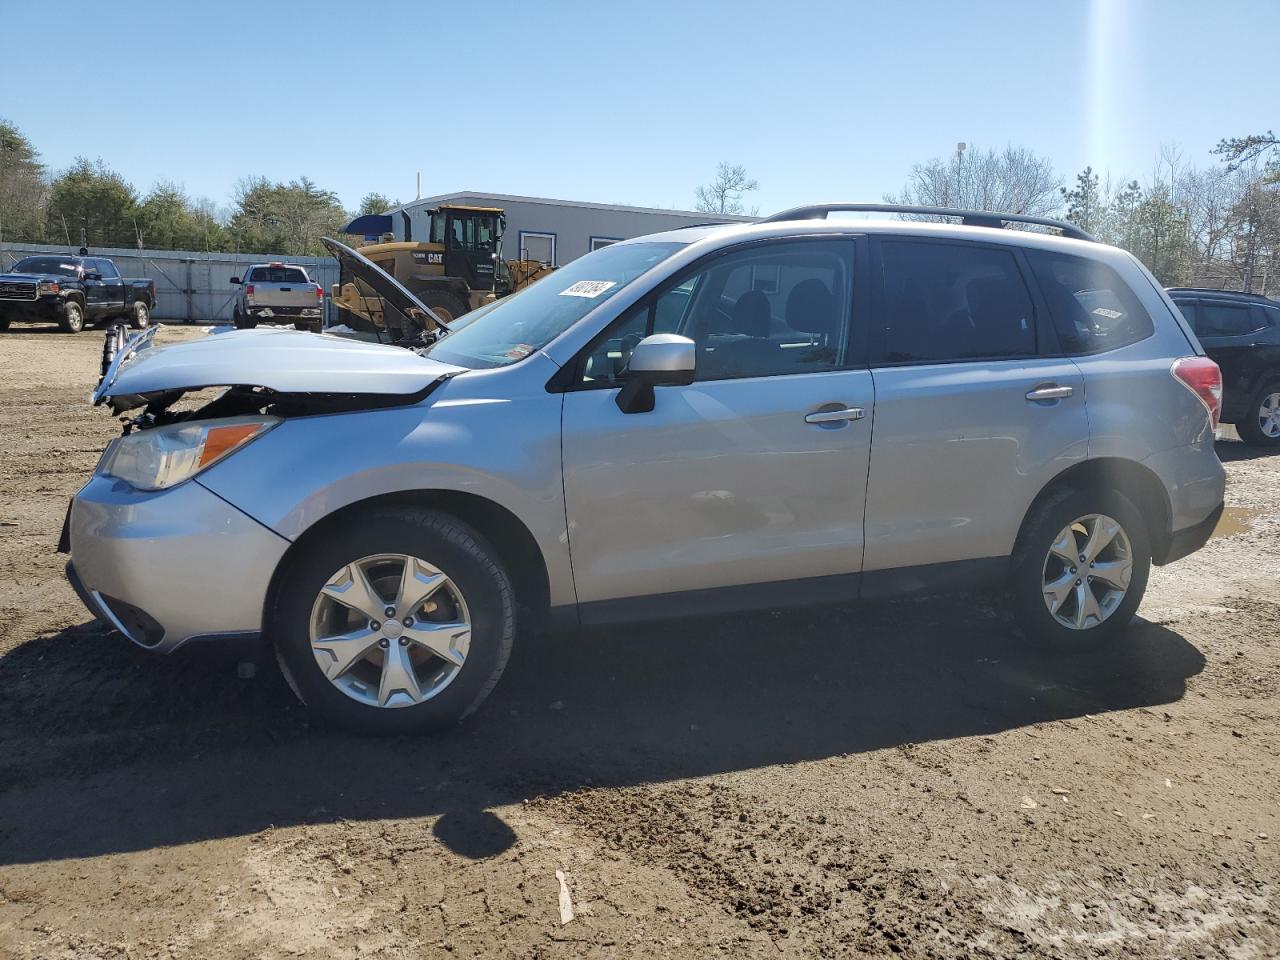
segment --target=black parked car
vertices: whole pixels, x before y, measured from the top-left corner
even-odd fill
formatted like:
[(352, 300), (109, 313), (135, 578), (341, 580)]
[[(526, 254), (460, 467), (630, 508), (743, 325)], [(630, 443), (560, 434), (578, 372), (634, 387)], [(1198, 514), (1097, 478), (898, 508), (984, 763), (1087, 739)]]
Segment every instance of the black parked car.
[(21, 259), (9, 272), (0, 274), (0, 330), (5, 330), (14, 321), (56, 322), (64, 332), (77, 333), (90, 321), (122, 318), (138, 329), (148, 326), (155, 303), (155, 281), (143, 278), (122, 278), (113, 262), (108, 258), (79, 255), (42, 254)]
[(1222, 422), (1233, 423), (1244, 442), (1255, 445), (1280, 447), (1280, 302), (1262, 296), (1202, 288), (1169, 288), (1167, 292), (1190, 322), (1206, 352), (1221, 367), (1223, 378)]

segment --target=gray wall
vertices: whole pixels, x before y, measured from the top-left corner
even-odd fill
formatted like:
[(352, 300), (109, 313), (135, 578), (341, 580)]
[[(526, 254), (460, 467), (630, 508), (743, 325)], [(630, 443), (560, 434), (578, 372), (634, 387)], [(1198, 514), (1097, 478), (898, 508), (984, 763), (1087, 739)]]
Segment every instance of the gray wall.
[[(154, 315), (157, 320), (178, 320), (192, 322), (227, 322), (231, 320), (233, 299), (238, 289), (230, 284), (230, 277), (242, 276), (246, 267), (252, 264), (283, 261), (305, 267), (311, 279), (322, 286), (326, 293), (326, 313), (333, 310), (327, 293), (338, 278), (338, 264), (332, 257), (285, 257), (275, 254), (233, 253), (203, 253), (187, 251), (151, 251), (128, 248), (91, 248), (90, 255), (111, 258), (124, 277), (153, 279), (156, 285), (157, 303)], [(0, 243), (0, 272), (5, 272), (17, 261), (27, 256), (42, 254), (67, 254), (67, 246), (12, 243)]]
[[(414, 241), (427, 241), (429, 218), (426, 211), (442, 203), (455, 203), (504, 208), (508, 224), (503, 239), (503, 256), (507, 259), (521, 259), (520, 231), (556, 234), (556, 263), (562, 265), (588, 252), (591, 236), (626, 239), (711, 221), (749, 221), (754, 218), (718, 216), (706, 213), (580, 203), (503, 195), (464, 192), (427, 198), (403, 206), (411, 217)], [(403, 239), (403, 223), (396, 211), (393, 218), (398, 239)]]

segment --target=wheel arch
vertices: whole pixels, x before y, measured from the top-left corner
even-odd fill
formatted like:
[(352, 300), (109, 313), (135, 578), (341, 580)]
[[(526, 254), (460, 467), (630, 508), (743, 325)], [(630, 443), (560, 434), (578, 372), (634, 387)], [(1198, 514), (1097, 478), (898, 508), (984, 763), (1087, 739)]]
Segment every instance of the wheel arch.
[(289, 547), (276, 566), (266, 593), (263, 614), (264, 629), (270, 622), (285, 572), (296, 557), (334, 528), (350, 522), (356, 514), (378, 507), (411, 507), (437, 509), (446, 512), (476, 529), (497, 551), (513, 583), (518, 607), (531, 616), (535, 626), (542, 626), (547, 620), (550, 609), (550, 583), (547, 563), (535, 538), (524, 522), (507, 508), (485, 497), (466, 492), (443, 489), (425, 489), (382, 494), (347, 504), (308, 527)]
[(1019, 540), (1028, 520), (1045, 500), (1065, 488), (1080, 490), (1097, 489), (1118, 491), (1133, 503), (1144, 519), (1154, 563), (1159, 563), (1170, 548), (1172, 507), (1167, 490), (1156, 473), (1136, 461), (1115, 457), (1104, 457), (1086, 460), (1068, 467), (1046, 484), (1026, 510), (1018, 534)]

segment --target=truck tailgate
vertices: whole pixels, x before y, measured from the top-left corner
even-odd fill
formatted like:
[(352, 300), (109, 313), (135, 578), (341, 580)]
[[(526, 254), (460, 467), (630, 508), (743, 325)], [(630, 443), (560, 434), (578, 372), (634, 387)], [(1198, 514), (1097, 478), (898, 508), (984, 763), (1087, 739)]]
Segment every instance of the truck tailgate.
[(320, 300), (317, 296), (315, 285), (310, 283), (271, 283), (253, 282), (252, 294), (246, 293), (249, 303), (256, 307), (312, 308), (320, 306)]

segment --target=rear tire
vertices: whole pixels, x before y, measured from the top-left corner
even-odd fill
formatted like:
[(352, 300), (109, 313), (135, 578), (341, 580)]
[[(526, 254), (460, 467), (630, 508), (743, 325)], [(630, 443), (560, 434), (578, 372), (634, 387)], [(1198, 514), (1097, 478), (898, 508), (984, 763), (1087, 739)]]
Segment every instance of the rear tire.
[(448, 292), (436, 290), (437, 291), (427, 291), (419, 296), (424, 304), (439, 315), (446, 325), (468, 312), (467, 306), (456, 296)]
[(6, 315), (0, 314), (0, 332), (8, 331), (12, 320)]
[(144, 303), (140, 301), (134, 304), (128, 316), (129, 323), (132, 328), (138, 330), (146, 328), (150, 323), (150, 315), (148, 306)]
[(1245, 414), (1236, 423), (1237, 432), (1247, 445), (1269, 448), (1280, 448), (1280, 380), (1270, 380), (1257, 388), (1248, 401)]
[(84, 309), (77, 300), (69, 300), (65, 303), (62, 315), (58, 321), (58, 326), (63, 332), (73, 334), (81, 332), (84, 327)]
[(233, 322), (238, 329), (253, 329), (257, 323), (256, 319), (237, 311), (233, 313)]
[[(1027, 638), (1039, 647), (1058, 652), (1087, 652), (1113, 641), (1129, 626), (1145, 592), (1151, 563), (1150, 539), (1143, 516), (1128, 498), (1115, 491), (1098, 489), (1078, 490), (1065, 486), (1049, 496), (1026, 517), (1012, 557), (1011, 589), (1014, 612)], [(1093, 556), (1087, 556), (1093, 530), (1088, 517), (1114, 521), (1120, 530)], [(1102, 577), (1116, 575), (1121, 571), (1125, 586), (1122, 595)], [(1078, 523), (1065, 551), (1060, 537)], [(1060, 604), (1056, 613), (1050, 609), (1050, 603)], [(1099, 622), (1091, 610), (1103, 617)]]
[[(399, 507), (370, 509), (321, 535), (285, 570), (268, 629), (287, 681), (302, 702), (329, 721), (357, 732), (378, 735), (412, 734), (451, 728), (477, 708), (495, 686), (511, 654), (516, 624), (515, 592), (496, 552), (471, 527), (443, 511)], [(340, 589), (333, 588), (344, 573), (358, 567), (380, 597), (374, 604), (400, 604), (396, 591), (402, 582), (397, 558), (415, 558), (447, 579), (440, 617), (469, 623), (469, 643), (455, 672), (442, 682), (456, 666), (406, 639), (430, 624), (432, 600), (413, 628), (401, 629), (396, 613), (379, 624), (341, 603), (336, 610), (351, 619), (335, 625), (331, 618), (334, 595), (356, 585), (353, 577)], [(398, 647), (416, 656), (415, 697), (390, 686), (387, 670)], [(326, 646), (360, 634), (361, 650), (370, 643), (365, 633), (375, 636), (371, 646), (339, 671), (336, 653)], [(390, 693), (391, 705), (379, 706), (383, 687)], [(383, 565), (389, 567), (389, 577), (381, 577)]]

